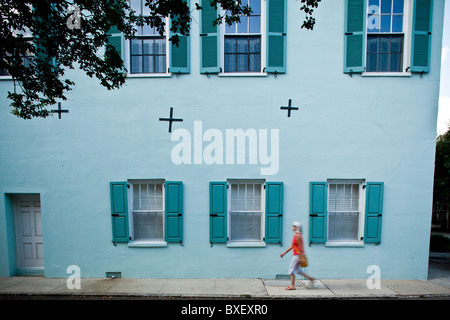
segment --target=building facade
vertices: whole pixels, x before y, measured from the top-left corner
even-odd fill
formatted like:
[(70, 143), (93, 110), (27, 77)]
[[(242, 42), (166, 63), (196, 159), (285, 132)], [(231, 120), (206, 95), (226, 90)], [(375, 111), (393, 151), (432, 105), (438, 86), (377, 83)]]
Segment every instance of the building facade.
[[(317, 23), (313, 32), (300, 29), (303, 17), (298, 0), (249, 0), (254, 13), (235, 26), (213, 26), (211, 22), (220, 13), (203, 2), (203, 11), (193, 10), (190, 37), (182, 36), (178, 48), (168, 43), (169, 34), (161, 36), (145, 26), (129, 41), (112, 29), (110, 42), (120, 51), (129, 74), (126, 84), (119, 90), (109, 91), (76, 69), (66, 74), (77, 84), (51, 118), (24, 121), (11, 115), (6, 93), (14, 83), (8, 76), (0, 76), (0, 147), (0, 276), (41, 273), (47, 277), (65, 277), (69, 266), (79, 266), (82, 277), (103, 277), (115, 272), (126, 278), (271, 278), (288, 273), (289, 259), (279, 256), (291, 243), (293, 221), (300, 221), (309, 262), (308, 273), (317, 278), (368, 278), (368, 266), (378, 265), (383, 279), (423, 279), (427, 277), (443, 22), (444, 0), (349, 0), (323, 1), (314, 13)], [(142, 1), (131, 1), (132, 7), (146, 15)]]

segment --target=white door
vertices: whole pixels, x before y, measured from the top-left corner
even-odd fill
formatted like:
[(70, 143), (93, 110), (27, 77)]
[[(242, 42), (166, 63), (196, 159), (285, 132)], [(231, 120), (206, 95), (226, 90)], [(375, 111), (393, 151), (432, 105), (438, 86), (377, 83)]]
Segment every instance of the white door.
[(16, 239), (17, 261), (17, 268), (34, 269), (43, 269), (44, 265), (43, 260), (43, 243), (41, 223), (41, 208), (39, 195), (17, 195), (15, 203), (15, 227)]

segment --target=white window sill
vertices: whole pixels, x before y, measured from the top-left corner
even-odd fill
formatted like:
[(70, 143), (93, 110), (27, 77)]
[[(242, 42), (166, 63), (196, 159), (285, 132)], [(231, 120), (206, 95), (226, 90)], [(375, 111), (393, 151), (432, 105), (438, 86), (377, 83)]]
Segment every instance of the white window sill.
[(135, 240), (133, 241), (129, 241), (128, 243), (128, 247), (134, 248), (145, 247), (167, 247), (167, 242), (163, 241), (158, 241), (140, 240)]
[(151, 73), (145, 74), (147, 73), (143, 73), (141, 74), (127, 74), (127, 78), (168, 78), (172, 77), (172, 73)]
[(364, 243), (359, 241), (340, 241), (330, 242), (331, 241), (325, 243), (326, 248), (327, 247), (364, 247)]
[(0, 76), (0, 81), (3, 80), (13, 80), (12, 76)]
[(262, 241), (229, 241), (226, 246), (231, 248), (235, 248), (254, 247), (266, 247), (266, 243)]
[(363, 72), (362, 75), (364, 77), (411, 77), (411, 72)]
[(234, 72), (236, 73), (231, 72), (229, 73), (219, 73), (218, 76), (221, 77), (266, 77), (269, 75), (266, 73), (264, 73), (260, 72), (256, 73), (250, 72), (252, 73), (238, 72)]

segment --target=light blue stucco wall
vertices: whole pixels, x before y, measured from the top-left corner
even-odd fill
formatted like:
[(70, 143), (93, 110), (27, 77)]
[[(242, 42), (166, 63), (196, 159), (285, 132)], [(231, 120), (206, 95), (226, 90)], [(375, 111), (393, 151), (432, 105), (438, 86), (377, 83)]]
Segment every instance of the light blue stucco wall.
[[(21, 120), (10, 114), (6, 92), (12, 89), (12, 81), (0, 81), (0, 276), (13, 275), (15, 257), (11, 223), (11, 194), (36, 193), (41, 194), (45, 268), (46, 277), (65, 277), (68, 265), (80, 265), (82, 277), (104, 277), (107, 271), (120, 271), (126, 278), (242, 278), (271, 278), (278, 274), (287, 274), (290, 258), (278, 256), (289, 246), (292, 235), (290, 225), (295, 219), (301, 222), (308, 240), (309, 182), (335, 178), (383, 181), (385, 185), (381, 244), (361, 247), (326, 247), (319, 243), (305, 249), (311, 263), (307, 273), (320, 278), (366, 278), (368, 265), (380, 265), (382, 278), (410, 278), (423, 279), (427, 276), (436, 129), (444, 0), (434, 0), (431, 71), (423, 77), (364, 77), (343, 75), (344, 0), (323, 2), (315, 13), (317, 24), (313, 32), (301, 30), (300, 2), (288, 1), (287, 74), (276, 77), (208, 77), (199, 74), (198, 12), (194, 12), (191, 41), (191, 74), (169, 78), (130, 78), (121, 90), (109, 91), (78, 71), (66, 72), (77, 84), (62, 106), (71, 113), (45, 119)], [(283, 249), (278, 245), (268, 245), (263, 248), (230, 248), (219, 244), (209, 247), (209, 181), (224, 181), (233, 178), (284, 181)], [(171, 244), (164, 248), (130, 248), (125, 244), (112, 245), (109, 182), (145, 178), (184, 181), (183, 246)], [(173, 129), (184, 128), (193, 133), (194, 121), (202, 121), (203, 131), (213, 127), (224, 133), (226, 129), (279, 129), (280, 161), (278, 174), (271, 176), (260, 176), (260, 165), (176, 165), (172, 163), (171, 152), (176, 143), (171, 141), (167, 123), (158, 120), (169, 115), (169, 106), (174, 106), (174, 117), (183, 119), (183, 123), (174, 123)], [(279, 107), (288, 103), (288, 99), (301, 108), (289, 117)]]

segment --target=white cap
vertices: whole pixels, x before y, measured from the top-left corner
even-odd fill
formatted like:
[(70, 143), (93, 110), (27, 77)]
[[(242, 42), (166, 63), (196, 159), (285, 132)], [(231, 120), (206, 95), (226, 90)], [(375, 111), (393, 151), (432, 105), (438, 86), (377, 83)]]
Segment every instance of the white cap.
[(295, 221), (294, 223), (293, 221), (293, 226), (297, 227), (299, 230), (301, 225), (300, 222)]

